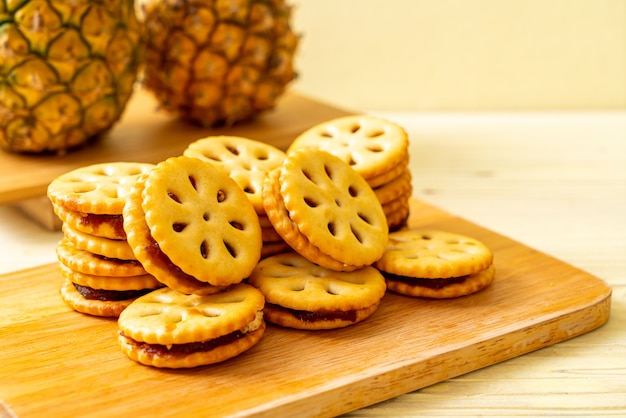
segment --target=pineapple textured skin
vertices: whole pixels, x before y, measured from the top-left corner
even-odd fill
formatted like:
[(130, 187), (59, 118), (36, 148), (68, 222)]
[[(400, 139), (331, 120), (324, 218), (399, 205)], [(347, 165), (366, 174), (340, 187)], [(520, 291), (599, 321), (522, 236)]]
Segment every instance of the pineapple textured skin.
[(9, 151), (24, 153), (62, 152), (82, 145), (111, 128), (120, 118), (133, 91), (140, 62), (139, 52), (141, 36), (141, 26), (137, 18), (133, 0), (0, 0), (0, 148)]
[(278, 99), (285, 91), (288, 84), (296, 78), (293, 60), (300, 39), (291, 28), (291, 7), (282, 0), (145, 0), (141, 3), (145, 35), (145, 54), (144, 87), (154, 94), (161, 108), (191, 122), (207, 127), (219, 125), (231, 125), (250, 118), (274, 107)]

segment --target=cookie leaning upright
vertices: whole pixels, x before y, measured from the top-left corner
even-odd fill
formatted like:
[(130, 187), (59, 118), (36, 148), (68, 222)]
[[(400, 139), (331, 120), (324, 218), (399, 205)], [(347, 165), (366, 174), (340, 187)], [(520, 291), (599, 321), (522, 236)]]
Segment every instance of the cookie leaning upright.
[(387, 248), (381, 259), (374, 264), (385, 276), (388, 289), (404, 295), (439, 299), (465, 296), (479, 291), (491, 284), (495, 275), (492, 252), (485, 244), (471, 237), (446, 231), (427, 229), (404, 229), (390, 233)]
[(396, 229), (404, 224), (409, 214), (409, 201), (412, 191), (411, 178), (408, 166), (409, 159), (408, 150), (408, 135), (402, 127), (392, 121), (369, 115), (352, 115), (330, 120), (316, 125), (299, 135), (289, 147), (288, 152), (304, 147), (315, 147), (331, 153), (350, 165), (355, 171), (361, 175), (374, 190), (378, 199), (383, 206), (390, 231)]
[(199, 159), (180, 156), (167, 159), (137, 181), (124, 209), (124, 225), (128, 241), (137, 257), (146, 270), (167, 286), (182, 292), (202, 294), (217, 293), (227, 286), (241, 282), (253, 269), (260, 257), (262, 243), (260, 225), (255, 210), (243, 191), (224, 171)]
[(274, 170), (266, 178), (263, 190), (264, 205), (269, 219), (276, 230), (291, 247), (310, 261), (333, 270), (350, 271), (369, 265), (380, 258), (385, 248), (388, 235), (388, 228), (384, 212), (373, 191), (364, 179), (346, 163), (334, 155), (316, 148), (299, 148), (288, 153), (281, 167)]

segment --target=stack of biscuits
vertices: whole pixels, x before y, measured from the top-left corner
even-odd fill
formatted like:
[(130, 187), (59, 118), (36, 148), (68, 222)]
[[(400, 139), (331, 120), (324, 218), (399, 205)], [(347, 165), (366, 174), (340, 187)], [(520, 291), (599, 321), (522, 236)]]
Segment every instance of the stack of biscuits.
[(409, 201), (412, 193), (411, 176), (408, 166), (409, 160), (408, 147), (409, 143), (407, 134), (400, 125), (385, 119), (368, 115), (353, 115), (330, 120), (316, 125), (299, 135), (289, 147), (288, 152), (303, 147), (316, 147), (335, 155), (347, 163), (366, 180), (375, 193), (385, 212), (389, 229), (392, 231), (405, 225), (409, 215)]
[(259, 288), (266, 298), (265, 320), (285, 327), (312, 330), (346, 327), (362, 321), (373, 314), (385, 292), (384, 277), (371, 265), (383, 255), (389, 231), (382, 207), (368, 183), (345, 162), (338, 157), (316, 147), (301, 147), (288, 152), (281, 166), (272, 170), (266, 178), (263, 190), (263, 202), (268, 218), (278, 233), (290, 247), (289, 251), (263, 259), (257, 266), (249, 279), (249, 283)]
[(264, 336), (266, 321), (284, 327), (308, 330), (335, 329), (357, 324), (375, 313), (387, 289), (410, 297), (449, 298), (472, 294), (489, 285), (495, 276), (490, 249), (473, 238), (443, 231), (406, 228), (411, 192), (407, 134), (397, 124), (378, 118), (361, 115), (336, 119), (317, 125), (297, 137), (286, 153), (262, 142), (234, 136), (209, 136), (190, 144), (180, 156), (172, 157), (155, 165), (125, 162), (97, 164), (73, 170), (50, 182), (48, 196), (63, 225), (64, 235), (56, 249), (63, 280), (60, 291), (63, 300), (76, 311), (99, 316), (118, 317), (118, 341), (123, 353), (138, 363), (163, 368), (189, 368), (224, 361), (251, 348)]
[(269, 171), (281, 165), (285, 157), (285, 152), (269, 144), (247, 138), (234, 136), (209, 136), (193, 142), (184, 150), (183, 155), (189, 157), (196, 158), (210, 163), (226, 171), (231, 178), (241, 187), (252, 204), (258, 216), (261, 227), (263, 244), (261, 256), (266, 257), (288, 249), (287, 245), (278, 234), (267, 217), (262, 200), (262, 193), (263, 183)]
[(178, 156), (162, 161), (147, 173), (140, 176), (132, 187), (123, 210), (124, 228), (130, 248), (146, 270), (166, 286), (137, 299), (122, 312), (118, 320), (118, 341), (123, 352), (132, 359), (142, 364), (169, 368), (187, 368), (219, 362), (235, 356), (252, 347), (261, 339), (265, 329), (263, 315), (264, 297), (257, 289), (243, 282), (249, 275), (260, 259), (262, 243), (261, 229), (255, 209), (245, 193), (226, 172), (205, 161), (185, 156)]
[(48, 188), (48, 196), (55, 212), (63, 222), (63, 238), (57, 246), (57, 256), (64, 279), (61, 289), (61, 296), (68, 305), (77, 311), (95, 316), (116, 317), (137, 297), (162, 285), (147, 272), (136, 258), (127, 241), (123, 225), (122, 209), (130, 188), (138, 177), (152, 168), (152, 164), (118, 162), (116, 163), (98, 164), (73, 170), (53, 180)]

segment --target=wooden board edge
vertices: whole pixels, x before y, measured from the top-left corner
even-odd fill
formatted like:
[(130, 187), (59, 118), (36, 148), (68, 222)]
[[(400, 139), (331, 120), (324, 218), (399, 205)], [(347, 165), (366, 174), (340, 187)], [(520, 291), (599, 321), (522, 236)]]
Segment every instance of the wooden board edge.
[(34, 221), (41, 226), (50, 231), (61, 231), (62, 227), (62, 222), (55, 213), (51, 201), (45, 196), (40, 196), (38, 197), (32, 197), (15, 203), (11, 205), (23, 213), (30, 219)]
[[(181, 142), (166, 142), (162, 139), (154, 142), (152, 149), (144, 149), (138, 154), (133, 154), (133, 161), (157, 163), (170, 156), (178, 155), (189, 142), (202, 137), (212, 135), (225, 135), (246, 136), (266, 142), (256, 136), (265, 137), (267, 142), (280, 148), (284, 148), (294, 139), (296, 135), (318, 123), (338, 117), (354, 114), (353, 110), (339, 108), (334, 105), (295, 91), (287, 91), (278, 101), (275, 107), (267, 110), (246, 121), (230, 126), (217, 126), (205, 128), (158, 109), (158, 105), (154, 96), (142, 88), (138, 88), (133, 94), (121, 118), (110, 130), (84, 145), (61, 155), (47, 154), (25, 154), (0, 151), (0, 177), (17, 170), (29, 177), (28, 182), (19, 177), (18, 182), (10, 181), (0, 185), (0, 204), (13, 204), (21, 201), (46, 195), (47, 183), (55, 177), (80, 166), (126, 159), (128, 154), (118, 148), (123, 138), (142, 137), (132, 143), (140, 144), (157, 135), (182, 134), (185, 139)], [(41, 178), (42, 172), (47, 176), (46, 181), (32, 180)]]
[(9, 406), (5, 404), (1, 399), (0, 401), (0, 418), (17, 418), (17, 415), (11, 410)]
[[(277, 416), (333, 417), (381, 402), (456, 377), (586, 334), (606, 324), (610, 316), (612, 289), (607, 286), (608, 292), (589, 305), (564, 316), (548, 318), (530, 327), (522, 327), (515, 332), (504, 336), (496, 336), (447, 353), (435, 359), (427, 358), (407, 365), (401, 362), (386, 372), (373, 375), (364, 374), (361, 379), (325, 388), (315, 393), (300, 394), (239, 413), (235, 417), (271, 418)], [(527, 341), (525, 349), (518, 351), (512, 350), (508, 343), (516, 338)], [(493, 352), (497, 355), (488, 357), (480, 356), (482, 352)], [(574, 327), (565, 329), (562, 325), (563, 320)], [(478, 362), (468, 361), (468, 357), (483, 359)], [(424, 369), (431, 370), (426, 375), (419, 375)], [(326, 408), (319, 407), (328, 404)], [(559, 326), (555, 326), (558, 320)]]

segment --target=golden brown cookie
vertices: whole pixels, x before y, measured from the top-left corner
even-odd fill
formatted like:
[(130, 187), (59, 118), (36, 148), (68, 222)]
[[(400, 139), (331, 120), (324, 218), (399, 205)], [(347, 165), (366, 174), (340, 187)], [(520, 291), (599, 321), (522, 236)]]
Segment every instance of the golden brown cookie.
[(390, 233), (386, 251), (380, 259), (374, 265), (384, 272), (402, 276), (434, 279), (466, 276), (484, 270), (492, 264), (493, 256), (489, 248), (481, 242), (473, 238), (459, 234), (446, 231), (427, 229), (404, 229)]
[(90, 315), (106, 317), (118, 317), (122, 311), (128, 307), (136, 298), (146, 292), (126, 291), (94, 292), (91, 288), (72, 283), (69, 279), (64, 279), (60, 288), (60, 294), (63, 301), (70, 307), (76, 311)]
[(340, 328), (355, 324), (367, 318), (375, 312), (386, 290), (385, 279), (378, 270), (370, 266), (351, 272), (340, 272), (322, 267), (311, 262), (296, 252), (291, 251), (262, 259), (247, 281), (259, 289), (266, 298), (265, 313), (266, 321), (287, 327), (311, 330)]
[(244, 191), (258, 214), (264, 213), (262, 198), (262, 190), (265, 177), (268, 172), (281, 165), (285, 155), (283, 151), (266, 143), (246, 138), (234, 136), (212, 136), (200, 139), (190, 144), (183, 152), (184, 156), (196, 158), (210, 162), (216, 166), (225, 170), (229, 175)]
[(495, 276), (495, 267), (491, 265), (484, 270), (464, 276), (441, 279), (424, 279), (410, 277), (385, 274), (388, 290), (401, 294), (414, 297), (419, 297), (437, 299), (454, 298), (469, 295), (478, 292), (491, 284)]
[(218, 286), (224, 286), (240, 282), (248, 276), (260, 258), (262, 243), (261, 230), (257, 214), (243, 190), (222, 170), (205, 161), (181, 156), (170, 158), (160, 163), (145, 176), (141, 205), (152, 237), (164, 254), (184, 272), (203, 282)]
[(389, 231), (392, 232), (396, 231), (407, 226), (408, 219), (410, 214), (410, 207), (408, 203), (407, 204), (399, 208), (395, 211), (386, 214), (387, 222), (389, 227)]
[(410, 191), (396, 198), (389, 202), (382, 205), (387, 221), (388, 226), (390, 231), (394, 231), (402, 227), (406, 226), (407, 221), (410, 214), (410, 199), (412, 194)]
[[(276, 169), (269, 173), (265, 181), (263, 194), (264, 198), (264, 205), (268, 217), (271, 221), (275, 229), (281, 236), (288, 247), (294, 250), (310, 260), (314, 260), (315, 263), (337, 271), (349, 271), (357, 269), (358, 267), (345, 264), (322, 252), (316, 247), (309, 242), (308, 238), (299, 231), (296, 224), (291, 220), (283, 202), (282, 196), (280, 192), (280, 170)], [(263, 248), (267, 248), (266, 244)]]
[(132, 189), (123, 211), (124, 221), (124, 227), (127, 233), (127, 240), (132, 249), (134, 254), (146, 271), (154, 276), (158, 281), (171, 288), (182, 292), (203, 295), (216, 293), (224, 290), (224, 286), (215, 286), (209, 283), (203, 282), (184, 272), (170, 260), (168, 256), (162, 252), (159, 245), (150, 234), (150, 230), (145, 220), (145, 215), (142, 208), (142, 195), (144, 188), (144, 176), (141, 176)]
[(334, 119), (318, 124), (299, 135), (289, 147), (288, 152), (304, 147), (313, 147), (321, 149), (335, 155), (348, 164), (365, 179), (373, 178), (386, 172), (406, 158), (408, 151), (408, 137), (404, 129), (394, 122), (378, 117), (366, 115), (353, 115)]
[(124, 260), (104, 257), (85, 250), (79, 249), (67, 238), (63, 238), (56, 247), (57, 258), (60, 263), (71, 269), (82, 273), (101, 276), (113, 276), (117, 277), (134, 276), (139, 276), (147, 273), (139, 261), (135, 260)]
[(131, 291), (149, 289), (155, 289), (163, 286), (161, 283), (155, 279), (152, 275), (146, 274), (135, 276), (109, 276), (88, 274), (73, 270), (60, 262), (59, 267), (63, 276), (73, 283), (96, 290), (126, 291)]
[(280, 241), (264, 242), (262, 249), (261, 258), (265, 258), (273, 255), (292, 250), (292, 249), (285, 241), (281, 240)]
[(388, 289), (397, 293), (415, 297), (436, 298), (452, 298), (468, 295), (479, 291), (491, 284), (495, 275), (492, 252), (482, 242), (470, 237), (446, 231), (427, 229), (404, 229), (389, 233), (388, 249), (375, 266), (381, 270), (387, 282)]
[(136, 258), (131, 248), (128, 244), (126, 240), (115, 240), (89, 234), (76, 230), (66, 223), (62, 223), (62, 230), (64, 234), (64, 238), (73, 243), (76, 248), (90, 252), (106, 258), (125, 260), (135, 260)]
[(123, 229), (123, 219), (121, 214), (92, 214), (69, 210), (61, 206), (53, 205), (54, 211), (61, 221), (67, 224), (75, 230), (83, 232), (88, 234), (116, 240), (122, 240), (126, 238), (125, 232)]
[(411, 192), (408, 192), (382, 205), (383, 210), (388, 220), (389, 216), (399, 211), (408, 213), (409, 205), (410, 207), (410, 202)]
[(264, 299), (260, 291), (247, 284), (237, 284), (224, 291), (213, 295), (187, 295), (168, 288), (159, 289), (138, 299), (121, 314), (118, 320), (119, 334), (118, 338), (122, 351), (132, 359), (142, 364), (165, 368), (188, 368), (220, 362), (236, 356), (249, 349), (259, 341), (264, 333), (265, 323), (263, 316)]
[(373, 189), (376, 196), (380, 203), (384, 205), (400, 197), (411, 193), (412, 191), (411, 175), (409, 171), (405, 169), (404, 173), (389, 182), (377, 187)]
[(405, 158), (398, 164), (389, 168), (387, 171), (374, 177), (367, 179), (368, 184), (374, 189), (390, 182), (397, 178), (401, 175), (408, 171), (408, 166), (409, 158), (407, 153)]
[(81, 167), (66, 173), (54, 179), (48, 187), (47, 193), (50, 200), (54, 205), (73, 211), (92, 214), (121, 214), (130, 188), (141, 174), (147, 172), (153, 168), (152, 164), (132, 162), (114, 162), (97, 164)]
[[(279, 170), (278, 178), (268, 176), (266, 183), (268, 187), (264, 194), (266, 213), (283, 239), (304, 256), (308, 258), (298, 247), (287, 230), (269, 212), (287, 214), (288, 220), (309, 243), (320, 252), (345, 266), (342, 270), (371, 264), (381, 256), (386, 244), (388, 231), (384, 213), (374, 193), (365, 180), (348, 165), (337, 157), (316, 148), (300, 148), (288, 154)], [(336, 265), (326, 265), (323, 259), (308, 259), (331, 269), (336, 269)], [(281, 199), (284, 210), (274, 207), (281, 204)], [(280, 196), (271, 196), (278, 192)]]

